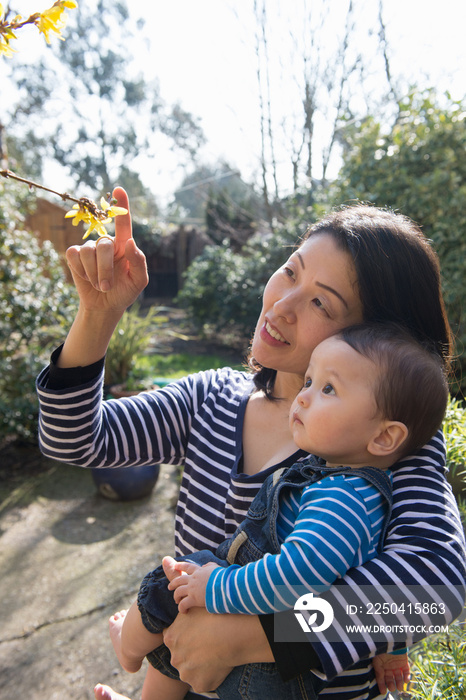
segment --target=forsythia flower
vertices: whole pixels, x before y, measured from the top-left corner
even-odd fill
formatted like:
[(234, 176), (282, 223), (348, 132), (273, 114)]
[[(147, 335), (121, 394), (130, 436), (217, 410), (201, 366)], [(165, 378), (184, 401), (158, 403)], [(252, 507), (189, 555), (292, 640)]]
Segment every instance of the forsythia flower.
[(128, 213), (126, 209), (122, 207), (118, 207), (114, 205), (115, 200), (112, 200), (112, 204), (108, 204), (108, 203), (102, 196), (100, 204), (102, 208), (106, 214), (109, 218), (107, 222), (112, 218), (119, 215), (123, 215)]
[(16, 37), (11, 31), (11, 37), (7, 38), (3, 35), (0, 35), (0, 55), (4, 55), (8, 58), (12, 56), (15, 51), (10, 47), (9, 42), (9, 38), (16, 38)]
[(80, 206), (80, 204), (74, 204), (72, 209), (65, 214), (65, 218), (73, 217), (72, 225), (77, 226), (81, 220), (85, 223), (90, 223), (90, 215), (88, 211)]
[[(11, 57), (15, 51), (11, 47), (9, 43), (11, 39), (15, 39), (17, 38), (15, 34), (12, 29), (10, 22), (4, 22), (4, 7), (2, 3), (0, 3), (0, 55), (4, 54), (6, 57)], [(22, 17), (16, 16), (14, 21), (20, 21)]]
[(58, 0), (53, 6), (40, 14), (37, 23), (40, 32), (44, 34), (45, 41), (50, 44), (50, 33), (54, 32), (63, 40), (61, 36), (61, 30), (65, 27), (66, 23), (65, 17), (63, 16), (66, 8), (73, 9), (77, 7), (77, 3), (73, 0)]
[(80, 221), (90, 225), (83, 237), (84, 240), (95, 231), (101, 237), (108, 235), (105, 225), (111, 222), (112, 218), (119, 215), (123, 215), (127, 213), (126, 208), (118, 207), (113, 205), (113, 199), (111, 206), (102, 196), (100, 204), (102, 208), (98, 209), (96, 205), (93, 201), (83, 197), (78, 204), (77, 202), (70, 211), (65, 214), (65, 218), (73, 218), (72, 225), (77, 226)]

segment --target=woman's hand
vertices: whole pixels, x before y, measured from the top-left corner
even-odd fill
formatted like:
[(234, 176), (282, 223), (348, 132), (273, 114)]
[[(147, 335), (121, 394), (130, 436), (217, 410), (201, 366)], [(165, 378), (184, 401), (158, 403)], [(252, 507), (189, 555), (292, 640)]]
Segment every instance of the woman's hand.
[(118, 205), (128, 209), (128, 214), (117, 216), (115, 220), (115, 239), (102, 238), (97, 241), (90, 241), (84, 245), (71, 247), (67, 252), (67, 259), (80, 299), (79, 309), (57, 362), (58, 366), (65, 368), (89, 365), (105, 357), (109, 342), (118, 322), (125, 311), (137, 298), (148, 282), (148, 277), (145, 256), (137, 247), (132, 237), (132, 229), (127, 193), (121, 188), (116, 188), (113, 194), (117, 201)]
[(224, 647), (223, 640), (229, 635), (224, 618), (233, 616), (212, 615), (203, 608), (194, 607), (185, 614), (179, 614), (172, 625), (164, 631), (163, 638), (171, 653), (171, 663), (178, 670), (181, 680), (188, 683), (196, 693), (214, 691), (223, 681), (233, 668), (234, 664), (228, 661), (230, 649)]
[(66, 256), (80, 299), (82, 307), (87, 311), (123, 311), (134, 302), (148, 283), (147, 267), (144, 254), (138, 249), (132, 237), (132, 228), (127, 193), (121, 188), (116, 188), (113, 193), (118, 205), (127, 209), (129, 214), (117, 216), (115, 220), (115, 238), (101, 238), (96, 241), (91, 240), (80, 246), (73, 246), (67, 250)]
[(249, 615), (220, 615), (208, 613), (204, 608), (194, 607), (185, 614), (179, 614), (172, 625), (164, 633), (164, 642), (170, 650), (172, 664), (178, 669), (181, 679), (190, 684), (195, 692), (208, 692), (218, 687), (235, 666), (247, 663), (275, 661), (261, 625), (257, 616)]

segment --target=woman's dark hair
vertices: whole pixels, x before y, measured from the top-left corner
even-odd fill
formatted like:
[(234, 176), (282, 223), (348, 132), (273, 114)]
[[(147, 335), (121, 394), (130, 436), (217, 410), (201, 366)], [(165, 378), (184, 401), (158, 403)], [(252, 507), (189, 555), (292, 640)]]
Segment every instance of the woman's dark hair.
[(373, 385), (374, 397), (378, 410), (383, 418), (404, 423), (408, 429), (408, 435), (401, 447), (402, 456), (415, 453), (432, 438), (440, 427), (444, 419), (448, 398), (448, 385), (444, 363), (438, 353), (434, 350), (431, 342), (419, 342), (403, 328), (394, 323), (364, 324), (347, 327), (335, 335), (352, 347), (357, 352), (371, 361), (378, 369), (377, 378)]
[[(310, 227), (302, 240), (321, 234), (331, 235), (338, 247), (350, 254), (357, 273), (359, 294), (362, 304), (364, 322), (394, 322), (406, 328), (417, 340), (430, 342), (448, 369), (453, 349), (452, 336), (446, 314), (441, 288), (441, 278), (438, 257), (417, 224), (405, 216), (386, 209), (381, 209), (370, 205), (358, 204), (335, 211)], [(272, 398), (276, 371), (261, 366), (251, 357), (248, 364), (255, 373), (254, 379), (256, 387), (265, 391), (267, 397)]]

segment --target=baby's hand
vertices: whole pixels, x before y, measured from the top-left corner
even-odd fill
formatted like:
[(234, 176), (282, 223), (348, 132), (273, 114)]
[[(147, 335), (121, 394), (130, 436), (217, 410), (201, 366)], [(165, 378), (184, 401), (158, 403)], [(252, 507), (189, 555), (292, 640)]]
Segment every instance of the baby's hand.
[(173, 568), (181, 574), (177, 577), (172, 579), (168, 586), (169, 590), (174, 590), (174, 599), (178, 606), (179, 613), (185, 613), (192, 607), (205, 607), (205, 596), (207, 584), (212, 571), (219, 566), (214, 563), (209, 563), (202, 566), (189, 562), (184, 561), (175, 563)]
[(372, 661), (380, 693), (385, 694), (387, 691), (394, 692), (395, 690), (402, 691), (410, 679), (410, 669), (408, 655), (407, 653), (401, 654), (396, 654), (384, 653), (374, 657)]

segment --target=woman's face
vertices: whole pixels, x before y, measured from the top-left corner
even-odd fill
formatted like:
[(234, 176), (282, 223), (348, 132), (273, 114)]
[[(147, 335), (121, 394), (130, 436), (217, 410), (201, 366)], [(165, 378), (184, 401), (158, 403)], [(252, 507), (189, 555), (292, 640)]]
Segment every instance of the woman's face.
[(264, 290), (262, 310), (256, 328), (252, 346), (252, 353), (261, 366), (304, 376), (312, 352), (319, 343), (341, 329), (363, 320), (362, 304), (359, 297), (356, 271), (350, 254), (340, 249), (330, 234), (320, 233), (308, 238), (299, 249), (291, 255), (287, 262), (272, 275)]

